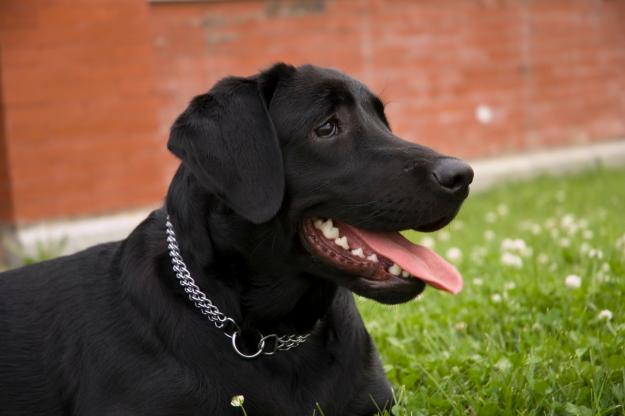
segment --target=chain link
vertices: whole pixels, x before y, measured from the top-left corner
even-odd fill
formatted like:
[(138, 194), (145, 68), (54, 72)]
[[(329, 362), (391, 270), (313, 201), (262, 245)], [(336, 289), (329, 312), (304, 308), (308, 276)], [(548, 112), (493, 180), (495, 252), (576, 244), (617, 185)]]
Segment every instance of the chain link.
[[(240, 352), (236, 344), (237, 335), (241, 335), (241, 330), (233, 319), (221, 312), (198, 286), (192, 277), (182, 257), (173, 227), (168, 214), (166, 224), (166, 231), (169, 255), (171, 259), (172, 268), (175, 273), (179, 283), (189, 298), (202, 314), (219, 329), (224, 329), (225, 335), (232, 340), (233, 347), (236, 353), (245, 358), (253, 358), (262, 353), (266, 355), (271, 355), (278, 351), (287, 351), (304, 343), (311, 334), (295, 335), (296, 334), (279, 336), (276, 334), (271, 334), (264, 336), (260, 333), (260, 339), (258, 343), (258, 350), (256, 354), (246, 355)], [(268, 340), (273, 340), (273, 346), (269, 350), (265, 350)], [(226, 332), (228, 324), (233, 327), (231, 333)]]

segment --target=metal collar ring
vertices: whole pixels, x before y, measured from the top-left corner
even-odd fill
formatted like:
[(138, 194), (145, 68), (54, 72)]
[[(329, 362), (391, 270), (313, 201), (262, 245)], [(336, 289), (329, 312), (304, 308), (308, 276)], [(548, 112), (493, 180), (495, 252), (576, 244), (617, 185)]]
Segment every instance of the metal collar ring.
[(237, 337), (242, 332), (237, 331), (232, 334), (231, 340), (232, 338), (232, 345), (234, 350), (240, 357), (248, 359), (252, 359), (258, 357), (262, 353), (265, 346), (265, 338), (259, 332), (260, 336), (261, 336), (257, 347), (257, 351), (251, 354), (246, 354), (241, 351), (237, 345)]

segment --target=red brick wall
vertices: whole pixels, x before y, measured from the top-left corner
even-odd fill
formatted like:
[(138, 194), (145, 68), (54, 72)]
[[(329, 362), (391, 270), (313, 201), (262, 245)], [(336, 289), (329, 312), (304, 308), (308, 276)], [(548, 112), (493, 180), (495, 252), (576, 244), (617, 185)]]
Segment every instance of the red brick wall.
[(4, 112), (4, 108), (2, 88), (2, 72), (1, 53), (0, 56), (0, 221), (12, 218), (12, 204), (10, 188), (10, 181), (8, 159), (5, 140)]
[(148, 7), (144, 1), (94, 0), (9, 0), (0, 2), (1, 54), (6, 148), (10, 170), (13, 217), (3, 219), (24, 222), (49, 218), (107, 212), (155, 203), (162, 196), (167, 179), (161, 165), (169, 158), (164, 150), (164, 138), (158, 135), (157, 112), (160, 104), (154, 90), (155, 85), (152, 42), (149, 34)]
[[(160, 201), (176, 163), (164, 150), (168, 127), (193, 95), (206, 91), (218, 79), (229, 74), (248, 75), (276, 61), (317, 64), (339, 68), (363, 80), (387, 102), (387, 113), (397, 134), (454, 154), (471, 157), (621, 137), (625, 137), (625, 5), (624, 0), (341, 0), (271, 0), (188, 3), (150, 3), (145, 0), (6, 0), (0, 3), (0, 49), (6, 149), (9, 165), (12, 212), (0, 206), (0, 218), (25, 222), (48, 218), (113, 211)], [(475, 114), (480, 109), (489, 122), (480, 122)], [(3, 188), (0, 168), (0, 193)]]
[[(406, 138), (425, 143), (445, 151), (469, 157), (625, 136), (625, 32), (625, 0), (539, 0), (535, 1), (475, 0), (364, 0), (360, 1), (308, 1), (311, 10), (302, 10), (301, 2), (221, 2), (217, 4), (165, 4), (152, 7), (151, 13), (159, 75), (167, 105), (162, 111), (161, 122), (167, 124), (192, 95), (202, 91), (224, 74), (250, 74), (274, 61), (311, 62), (344, 70), (364, 81), (388, 103), (387, 112), (395, 131)], [(484, 124), (476, 120), (476, 110), (481, 105), (491, 110), (492, 122)], [(315, 4), (326, 4), (322, 10), (315, 12)]]

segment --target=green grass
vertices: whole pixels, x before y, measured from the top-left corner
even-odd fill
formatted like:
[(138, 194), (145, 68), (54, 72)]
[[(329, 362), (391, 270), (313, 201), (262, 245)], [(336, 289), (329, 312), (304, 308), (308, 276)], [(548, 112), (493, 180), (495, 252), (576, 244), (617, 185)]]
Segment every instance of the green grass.
[[(523, 183), (505, 184), (489, 192), (470, 196), (457, 219), (446, 229), (430, 235), (409, 232), (408, 237), (417, 242), (431, 236), (436, 251), (443, 255), (462, 253), (456, 263), (465, 280), (465, 288), (457, 297), (428, 288), (420, 298), (407, 304), (389, 307), (359, 298), (360, 310), (379, 349), (388, 375), (401, 399), (395, 410), (400, 415), (625, 415), (625, 170), (598, 169), (575, 176), (554, 178), (547, 177)], [(564, 284), (569, 274), (581, 277), (581, 286), (577, 288)], [(501, 259), (505, 252), (509, 260), (517, 265), (504, 264)]]
[[(360, 310), (381, 353), (388, 376), (395, 386), (399, 404), (394, 408), (396, 416), (409, 415), (625, 415), (625, 212), (625, 170), (599, 170), (575, 176), (555, 178), (549, 177), (517, 184), (507, 184), (488, 192), (470, 196), (457, 220), (446, 229), (430, 235), (412, 233), (407, 235), (417, 242), (430, 238), (439, 254), (462, 254), (456, 262), (465, 279), (465, 289), (456, 297), (429, 288), (416, 302), (390, 307), (359, 298)], [(54, 252), (43, 247), (34, 258), (24, 258), (26, 263), (54, 256)], [(581, 277), (581, 287), (568, 287), (564, 281), (569, 274)], [(504, 252), (512, 263), (522, 261), (521, 267), (501, 263)], [(599, 316), (604, 309), (612, 313), (610, 321)]]

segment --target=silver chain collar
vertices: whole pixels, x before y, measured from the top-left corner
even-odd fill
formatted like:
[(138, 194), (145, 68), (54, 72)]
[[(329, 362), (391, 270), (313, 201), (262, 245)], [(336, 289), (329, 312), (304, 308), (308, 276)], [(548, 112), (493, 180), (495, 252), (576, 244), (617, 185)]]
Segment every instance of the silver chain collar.
[(304, 343), (311, 334), (297, 335), (285, 335), (279, 336), (275, 334), (264, 335), (257, 330), (259, 338), (256, 352), (249, 354), (243, 353), (237, 344), (242, 332), (234, 320), (220, 311), (197, 285), (191, 275), (181, 255), (174, 230), (168, 214), (167, 216), (166, 229), (168, 248), (173, 270), (180, 284), (189, 298), (204, 316), (218, 328), (223, 330), (225, 335), (231, 339), (233, 349), (241, 358), (255, 358), (262, 354), (267, 355), (272, 355), (277, 351), (287, 351)]

